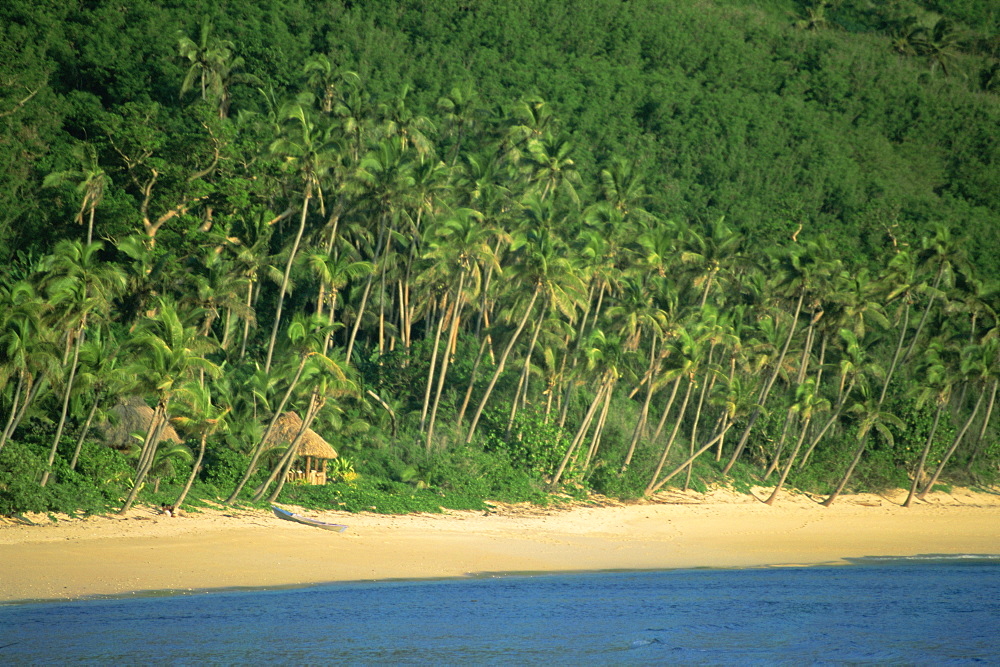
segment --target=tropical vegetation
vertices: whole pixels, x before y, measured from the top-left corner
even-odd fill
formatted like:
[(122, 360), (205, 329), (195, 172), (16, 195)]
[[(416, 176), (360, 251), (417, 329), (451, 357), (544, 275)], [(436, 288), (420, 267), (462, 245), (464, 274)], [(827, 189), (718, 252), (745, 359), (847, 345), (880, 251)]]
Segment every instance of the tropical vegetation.
[[(627, 498), (715, 483), (772, 485), (771, 504), (792, 487), (824, 495), (826, 505), (848, 490), (905, 487), (917, 499), (940, 483), (991, 484), (1000, 476), (1000, 441), (994, 417), (1000, 371), (997, 266), (1000, 226), (1000, 12), (980, 2), (828, 0), (755, 2), (395, 0), (202, 4), (199, 0), (39, 4), (15, 0), (0, 7), (0, 202), (0, 512), (127, 510), (135, 501), (168, 505), (282, 501), (351, 510), (404, 511), (599, 493)], [(297, 460), (296, 442), (267, 446), (280, 415), (292, 411), (340, 451), (324, 487), (285, 483)], [(123, 450), (106, 447), (102, 434), (127, 396), (139, 396), (153, 416)], [(176, 427), (184, 444), (163, 437)]]

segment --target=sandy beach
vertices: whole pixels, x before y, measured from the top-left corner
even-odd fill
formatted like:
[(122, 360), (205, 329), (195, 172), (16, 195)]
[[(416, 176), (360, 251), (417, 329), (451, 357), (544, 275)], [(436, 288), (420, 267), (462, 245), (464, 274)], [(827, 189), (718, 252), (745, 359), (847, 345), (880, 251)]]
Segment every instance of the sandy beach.
[(34, 526), (14, 519), (0, 519), (0, 602), (241, 587), (279, 587), (335, 582), (470, 576), (494, 574), (706, 567), (743, 567), (837, 563), (863, 556), (911, 556), (921, 554), (1000, 554), (1000, 494), (955, 489), (951, 494), (937, 493), (907, 509), (899, 506), (906, 492), (842, 496), (830, 509), (805, 494), (786, 494), (772, 507), (752, 496), (719, 489), (706, 494), (666, 492), (647, 502), (628, 504), (601, 499), (564, 508), (497, 505), (489, 511), (450, 511), (445, 513), (396, 516), (301, 510), (306, 516), (350, 525), (344, 534), (283, 521), (266, 512), (224, 508), (186, 512), (171, 518), (150, 508), (136, 508), (127, 515), (52, 520), (46, 515), (28, 515)]

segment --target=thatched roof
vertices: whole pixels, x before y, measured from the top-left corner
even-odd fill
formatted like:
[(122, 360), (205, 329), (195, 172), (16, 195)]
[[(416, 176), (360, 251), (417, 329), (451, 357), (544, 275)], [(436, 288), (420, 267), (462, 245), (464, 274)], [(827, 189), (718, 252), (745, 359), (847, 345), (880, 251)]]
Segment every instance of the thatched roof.
[[(154, 410), (149, 407), (140, 396), (128, 396), (122, 398), (118, 404), (110, 410), (117, 415), (116, 423), (106, 422), (99, 426), (105, 441), (110, 447), (117, 449), (128, 449), (133, 445), (138, 444), (131, 434), (138, 432), (145, 434), (153, 418)], [(182, 443), (182, 439), (171, 425), (167, 424), (162, 433), (161, 442), (170, 441)]]
[[(302, 425), (302, 421), (298, 415), (290, 411), (281, 415), (266, 442), (268, 448), (289, 444), (295, 437)], [(307, 456), (322, 459), (330, 459), (337, 458), (338, 454), (331, 445), (311, 429), (307, 429), (299, 442), (298, 451), (298, 456)]]

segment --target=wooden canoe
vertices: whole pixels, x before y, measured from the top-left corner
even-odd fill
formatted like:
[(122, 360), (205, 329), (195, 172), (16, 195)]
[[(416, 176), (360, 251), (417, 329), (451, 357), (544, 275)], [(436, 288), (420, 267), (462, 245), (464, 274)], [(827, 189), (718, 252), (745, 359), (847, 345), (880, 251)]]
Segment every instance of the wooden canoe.
[(330, 523), (306, 517), (272, 505), (272, 510), (274, 514), (278, 518), (328, 530), (339, 532), (345, 531), (348, 527), (347, 525)]

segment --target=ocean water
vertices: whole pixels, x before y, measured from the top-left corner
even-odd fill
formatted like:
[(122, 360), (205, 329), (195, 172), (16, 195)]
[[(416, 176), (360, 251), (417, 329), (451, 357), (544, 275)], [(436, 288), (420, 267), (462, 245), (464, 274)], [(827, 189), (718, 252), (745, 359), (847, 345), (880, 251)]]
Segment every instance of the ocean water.
[(815, 664), (1000, 664), (1000, 556), (934, 557), (912, 559), (859, 559), (848, 565), (793, 568), (714, 569), (503, 576), (444, 580), (367, 582), (278, 590), (250, 590), (0, 605), (0, 664), (377, 664), (571, 664), (792, 665)]

